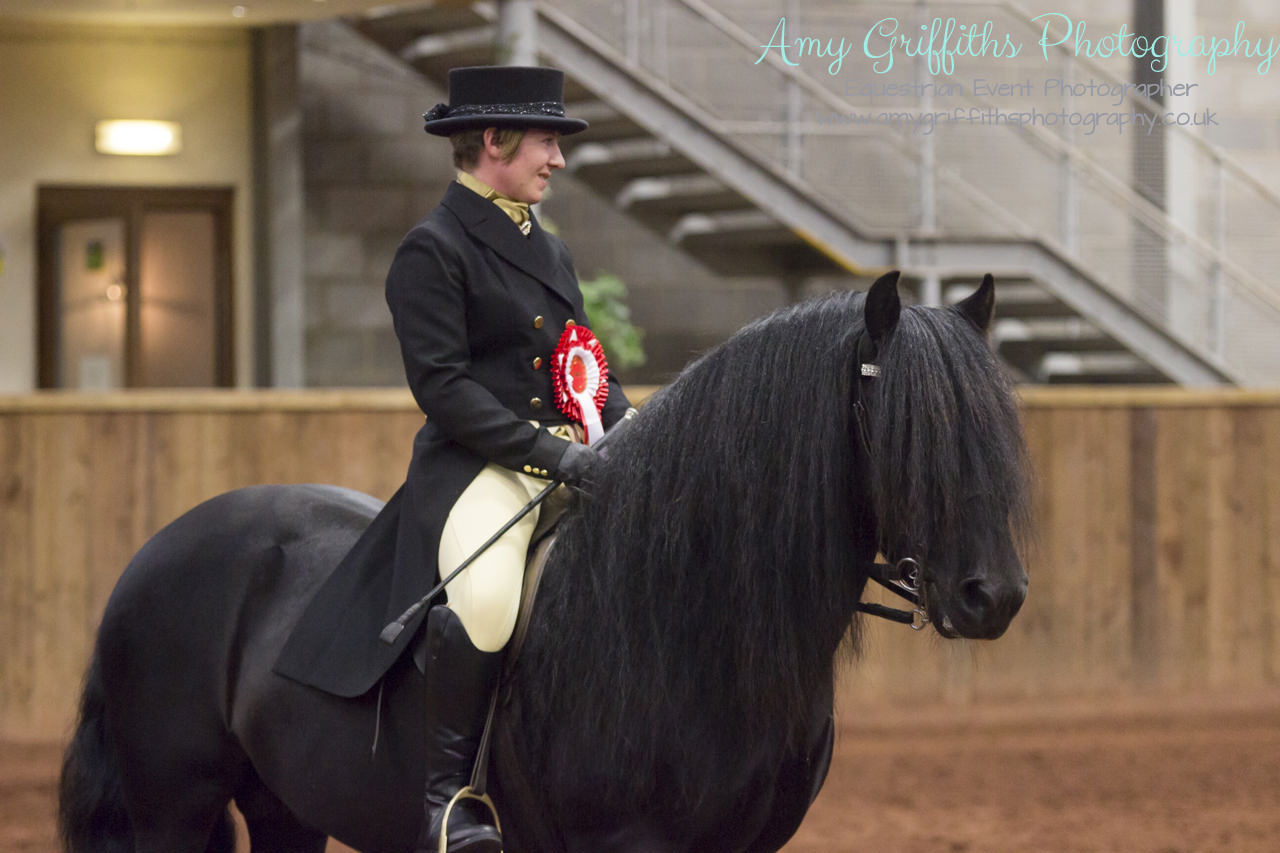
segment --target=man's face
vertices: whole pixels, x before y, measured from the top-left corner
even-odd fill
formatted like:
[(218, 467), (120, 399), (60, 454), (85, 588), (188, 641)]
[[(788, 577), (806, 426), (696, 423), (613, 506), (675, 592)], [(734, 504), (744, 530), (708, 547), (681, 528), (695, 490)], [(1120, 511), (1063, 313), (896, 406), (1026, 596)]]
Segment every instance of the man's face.
[(500, 193), (516, 201), (532, 204), (540, 202), (547, 187), (552, 170), (565, 167), (565, 163), (558, 144), (559, 132), (539, 129), (528, 129), (525, 134), (515, 154), (509, 162), (498, 161), (494, 163), (491, 186)]

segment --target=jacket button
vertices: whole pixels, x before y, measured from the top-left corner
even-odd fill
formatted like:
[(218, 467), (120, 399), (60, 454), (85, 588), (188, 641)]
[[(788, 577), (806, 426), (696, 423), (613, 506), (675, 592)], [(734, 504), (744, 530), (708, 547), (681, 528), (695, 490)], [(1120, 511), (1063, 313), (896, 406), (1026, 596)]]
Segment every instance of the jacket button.
[(528, 474), (532, 474), (534, 469), (528, 464), (523, 465), (523, 471)]
[(529, 404), (532, 409), (537, 410), (541, 408), (543, 404), (543, 400), (539, 397), (536, 396), (530, 399)]
[(543, 316), (539, 315), (534, 317), (533, 324), (534, 329), (541, 329), (544, 324), (544, 320)]
[(576, 324), (575, 320), (571, 319), (566, 321), (565, 328), (570, 328), (575, 326)]
[(532, 362), (532, 368), (535, 370), (539, 370), (542, 364), (542, 360), (541, 357), (535, 357)]

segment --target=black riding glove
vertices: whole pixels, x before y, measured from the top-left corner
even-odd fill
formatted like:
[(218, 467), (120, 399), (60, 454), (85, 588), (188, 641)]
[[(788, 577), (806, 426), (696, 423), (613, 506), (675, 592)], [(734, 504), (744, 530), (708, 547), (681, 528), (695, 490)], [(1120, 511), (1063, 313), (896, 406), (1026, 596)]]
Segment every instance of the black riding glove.
[(583, 444), (575, 443), (569, 443), (553, 474), (554, 478), (570, 485), (579, 485), (590, 478), (591, 474), (600, 459), (597, 451)]

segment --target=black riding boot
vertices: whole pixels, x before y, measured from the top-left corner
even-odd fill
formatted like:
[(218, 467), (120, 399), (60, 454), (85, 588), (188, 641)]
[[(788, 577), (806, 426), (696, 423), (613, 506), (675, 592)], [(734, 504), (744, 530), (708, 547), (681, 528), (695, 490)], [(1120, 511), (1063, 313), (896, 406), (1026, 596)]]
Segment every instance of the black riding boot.
[[(425, 821), (417, 850), (432, 853), (438, 852), (445, 809), (458, 791), (469, 784), (502, 655), (479, 651), (471, 642), (459, 618), (446, 606), (435, 606), (427, 613), (427, 652), (425, 672), (429, 693), (427, 704)], [(501, 853), (502, 840), (497, 828), (481, 820), (475, 808), (484, 808), (477, 801), (459, 799), (449, 815), (446, 850), (452, 853)]]

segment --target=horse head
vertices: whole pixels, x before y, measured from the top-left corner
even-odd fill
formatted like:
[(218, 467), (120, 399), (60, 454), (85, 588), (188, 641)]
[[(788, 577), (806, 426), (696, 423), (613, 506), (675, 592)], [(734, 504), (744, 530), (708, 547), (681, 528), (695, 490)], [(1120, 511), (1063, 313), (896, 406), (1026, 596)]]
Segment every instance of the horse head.
[(1025, 446), (1011, 382), (989, 347), (988, 332), (994, 309), (994, 280), (988, 274), (974, 293), (950, 308), (901, 307), (897, 289), (898, 272), (880, 277), (868, 292), (864, 305), (865, 340), (858, 345), (860, 367), (870, 355), (875, 366), (861, 369), (853, 381), (860, 384), (859, 407), (881, 554), (918, 569), (907, 585), (915, 586), (927, 617), (942, 636), (991, 640), (1003, 634), (1023, 603), (1028, 580), (1016, 544), (1029, 519), (1029, 492)]

